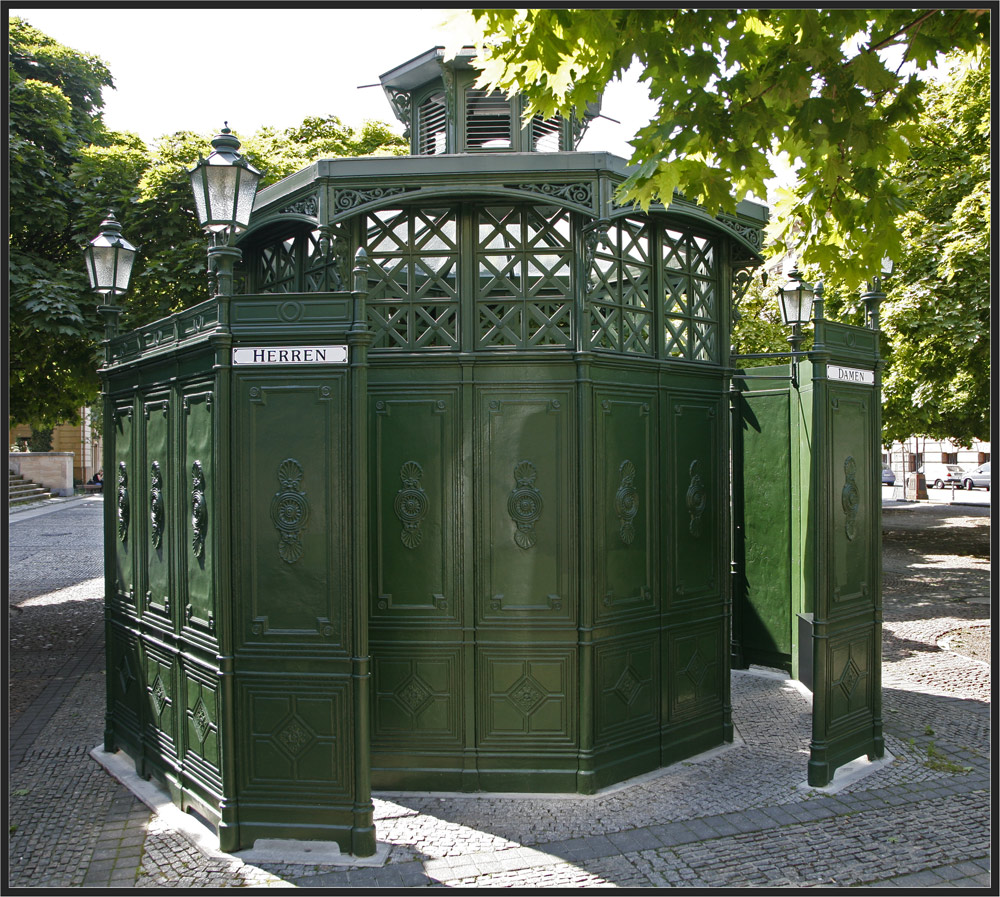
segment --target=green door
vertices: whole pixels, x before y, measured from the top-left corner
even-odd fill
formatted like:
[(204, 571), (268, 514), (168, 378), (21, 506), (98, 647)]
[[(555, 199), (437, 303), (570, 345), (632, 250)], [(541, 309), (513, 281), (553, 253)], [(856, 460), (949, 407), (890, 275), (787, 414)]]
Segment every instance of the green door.
[(735, 585), (733, 631), (733, 666), (745, 668), (753, 664), (793, 671), (792, 561), (793, 497), (798, 494), (793, 479), (791, 446), (792, 404), (786, 366), (752, 369), (742, 383), (743, 388), (732, 394), (733, 432), (734, 567)]

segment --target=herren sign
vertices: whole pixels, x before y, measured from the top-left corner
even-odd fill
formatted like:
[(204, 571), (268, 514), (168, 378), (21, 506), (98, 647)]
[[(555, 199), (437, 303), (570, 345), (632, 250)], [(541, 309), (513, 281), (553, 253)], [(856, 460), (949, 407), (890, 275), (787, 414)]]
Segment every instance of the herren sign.
[(874, 385), (874, 372), (872, 371), (850, 367), (845, 367), (837, 365), (827, 365), (827, 375), (828, 379), (833, 381), (853, 383), (869, 385)]
[(234, 365), (293, 365), (310, 364), (315, 365), (348, 363), (348, 347), (344, 344), (323, 346), (242, 347), (233, 349), (232, 360)]

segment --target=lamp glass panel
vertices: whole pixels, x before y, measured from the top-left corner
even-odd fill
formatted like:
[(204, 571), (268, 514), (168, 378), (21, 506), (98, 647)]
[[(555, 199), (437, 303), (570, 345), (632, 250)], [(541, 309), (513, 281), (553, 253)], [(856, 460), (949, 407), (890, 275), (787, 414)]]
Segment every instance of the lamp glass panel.
[(94, 282), (92, 287), (99, 292), (107, 292), (111, 290), (114, 284), (117, 249), (112, 246), (94, 246), (92, 253), (94, 268), (92, 278)]
[(91, 289), (96, 291), (98, 287), (92, 248), (88, 246), (84, 251), (85, 259), (85, 264)]
[(133, 266), (135, 256), (135, 252), (123, 249), (117, 250), (117, 266), (114, 286), (116, 291), (123, 292), (127, 290)]
[(208, 211), (206, 207), (204, 169), (204, 165), (200, 165), (190, 172), (190, 179), (196, 207), (196, 211), (200, 225), (204, 226), (208, 218)]
[(256, 188), (259, 177), (243, 168), (240, 173), (235, 219), (238, 228), (246, 228), (249, 222), (249, 218), (252, 211), (256, 192)]
[(780, 294), (780, 305), (783, 323), (787, 325), (807, 323), (809, 319), (810, 307), (812, 296), (810, 292), (797, 288), (795, 289), (781, 289)]
[(233, 210), (235, 205), (237, 173), (232, 166), (209, 166), (206, 174), (208, 182), (208, 197), (209, 215), (206, 223), (210, 230), (223, 230), (233, 221)]

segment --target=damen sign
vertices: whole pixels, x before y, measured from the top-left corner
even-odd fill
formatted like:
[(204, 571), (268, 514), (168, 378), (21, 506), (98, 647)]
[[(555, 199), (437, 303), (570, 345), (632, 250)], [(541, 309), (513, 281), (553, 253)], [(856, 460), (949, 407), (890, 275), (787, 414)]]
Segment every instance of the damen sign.
[(875, 385), (874, 372), (862, 369), (844, 367), (837, 365), (827, 365), (827, 378), (832, 381), (854, 383), (868, 385)]
[(233, 365), (303, 365), (346, 364), (348, 360), (348, 347), (344, 344), (323, 346), (242, 347), (233, 349), (232, 359)]

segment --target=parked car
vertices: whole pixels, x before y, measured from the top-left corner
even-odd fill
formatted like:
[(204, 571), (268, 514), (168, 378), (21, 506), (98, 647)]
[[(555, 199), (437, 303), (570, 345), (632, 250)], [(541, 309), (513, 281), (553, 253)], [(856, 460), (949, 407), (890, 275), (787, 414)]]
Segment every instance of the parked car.
[(892, 486), (895, 484), (896, 478), (895, 474), (890, 467), (884, 466), (883, 465), (881, 479), (882, 484)]
[(963, 477), (963, 484), (966, 489), (970, 489), (982, 487), (989, 491), (991, 478), (990, 473), (990, 462), (986, 462), (970, 472), (966, 473)]
[(936, 477), (932, 483), (932, 487), (938, 489), (952, 486), (963, 488), (964, 484), (963, 479), (966, 473), (959, 465), (947, 464), (945, 473)]

